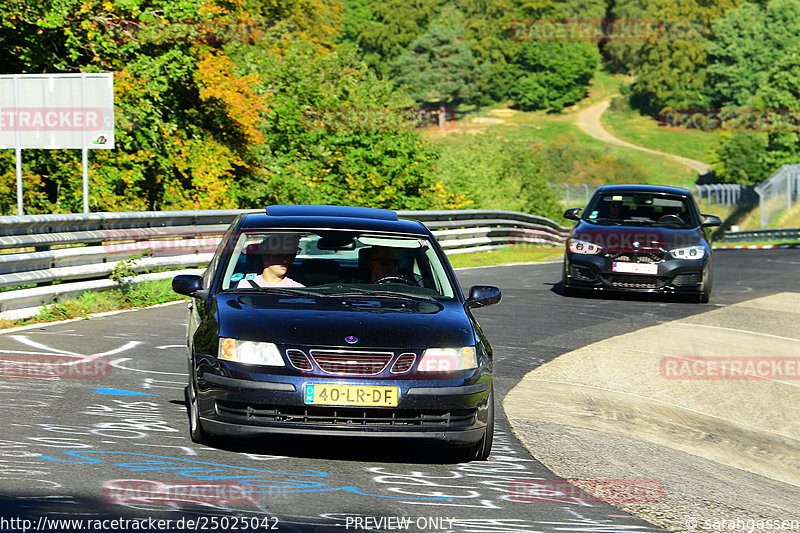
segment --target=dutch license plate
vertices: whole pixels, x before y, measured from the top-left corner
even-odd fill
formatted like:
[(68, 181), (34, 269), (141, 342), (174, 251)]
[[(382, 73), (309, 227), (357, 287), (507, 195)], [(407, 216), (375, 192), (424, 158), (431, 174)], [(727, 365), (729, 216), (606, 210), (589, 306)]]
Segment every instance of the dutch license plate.
[(612, 263), (612, 272), (652, 275), (656, 275), (658, 271), (658, 264), (619, 262), (616, 261)]
[(346, 406), (369, 406), (394, 407), (398, 406), (399, 392), (399, 387), (380, 386), (338, 385), (313, 384), (306, 384), (304, 391), (304, 400), (306, 404)]

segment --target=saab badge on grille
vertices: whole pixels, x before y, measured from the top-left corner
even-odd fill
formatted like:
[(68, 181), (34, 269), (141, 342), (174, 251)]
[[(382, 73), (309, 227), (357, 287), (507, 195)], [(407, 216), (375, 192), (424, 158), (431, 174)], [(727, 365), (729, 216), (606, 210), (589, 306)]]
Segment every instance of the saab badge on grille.
[(349, 336), (345, 338), (345, 341), (349, 344), (354, 344), (358, 342), (358, 338), (354, 336)]

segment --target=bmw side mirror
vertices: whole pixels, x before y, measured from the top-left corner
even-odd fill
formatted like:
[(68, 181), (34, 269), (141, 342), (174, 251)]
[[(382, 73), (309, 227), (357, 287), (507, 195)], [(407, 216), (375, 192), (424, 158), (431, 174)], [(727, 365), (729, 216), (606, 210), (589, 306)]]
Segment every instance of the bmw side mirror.
[(568, 209), (564, 212), (563, 217), (572, 220), (579, 221), (580, 219), (580, 212), (583, 208), (570, 208), (572, 209)]
[(174, 292), (189, 296), (195, 296), (197, 292), (203, 290), (203, 280), (202, 276), (196, 275), (176, 275), (172, 281), (172, 288)]
[(702, 218), (702, 227), (714, 227), (721, 226), (722, 222), (719, 217), (713, 215), (701, 214)]
[(469, 293), (469, 297), (466, 302), (467, 307), (474, 308), (484, 307), (496, 304), (500, 302), (503, 297), (499, 288), (494, 286), (477, 285), (471, 287)]

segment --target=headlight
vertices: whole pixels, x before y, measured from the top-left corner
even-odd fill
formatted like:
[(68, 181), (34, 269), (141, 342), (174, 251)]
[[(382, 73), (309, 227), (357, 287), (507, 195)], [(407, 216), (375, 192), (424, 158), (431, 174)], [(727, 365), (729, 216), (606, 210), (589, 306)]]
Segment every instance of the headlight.
[(426, 349), (418, 365), (417, 370), (421, 372), (449, 372), (477, 368), (476, 348), (470, 346), (459, 348), (432, 348)]
[(598, 254), (602, 252), (602, 247), (593, 243), (588, 242), (579, 240), (570, 240), (569, 245), (569, 251), (572, 253), (583, 254), (587, 254), (591, 255)]
[(272, 366), (285, 366), (283, 359), (280, 354), (276, 345), (272, 343), (261, 342), (245, 341), (229, 338), (219, 338), (219, 347), (218, 358), (225, 360), (249, 364)]
[(679, 259), (701, 259), (705, 256), (706, 250), (704, 246), (693, 246), (687, 247), (673, 249), (669, 252), (674, 258)]

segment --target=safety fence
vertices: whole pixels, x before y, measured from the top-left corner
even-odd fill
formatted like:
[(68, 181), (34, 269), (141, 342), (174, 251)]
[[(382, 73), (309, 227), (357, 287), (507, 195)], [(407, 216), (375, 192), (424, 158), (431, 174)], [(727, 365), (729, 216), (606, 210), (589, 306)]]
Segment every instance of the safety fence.
[(769, 179), (755, 186), (755, 192), (757, 193), (760, 211), (760, 224), (761, 228), (769, 227), (776, 218), (786, 211), (791, 209), (794, 203), (800, 199), (800, 164), (782, 165)]
[[(133, 281), (168, 279), (179, 273), (199, 273), (209, 263), (223, 233), (238, 214), (253, 211), (218, 210), (210, 211), (108, 213), (15, 216), (0, 217), (0, 318), (15, 319), (36, 315), (42, 305), (76, 297), (87, 290), (106, 290), (118, 285), (108, 277), (125, 260), (124, 266), (137, 274)], [(569, 230), (546, 218), (510, 211), (478, 210), (454, 211), (398, 211), (399, 216), (420, 221), (430, 228), (447, 254), (484, 251), (517, 244), (562, 244)]]
[(703, 201), (708, 204), (736, 205), (741, 203), (754, 204), (757, 202), (757, 197), (753, 186), (748, 186), (736, 184), (709, 184), (707, 185), (698, 185), (694, 186), (696, 199), (699, 202)]
[[(759, 200), (752, 186), (733, 184), (708, 184), (692, 186), (697, 200), (710, 204), (736, 205), (743, 202), (754, 204)], [(599, 186), (595, 184), (550, 183), (550, 188), (559, 195), (562, 202), (569, 207), (580, 206), (585, 206), (589, 201)]]

